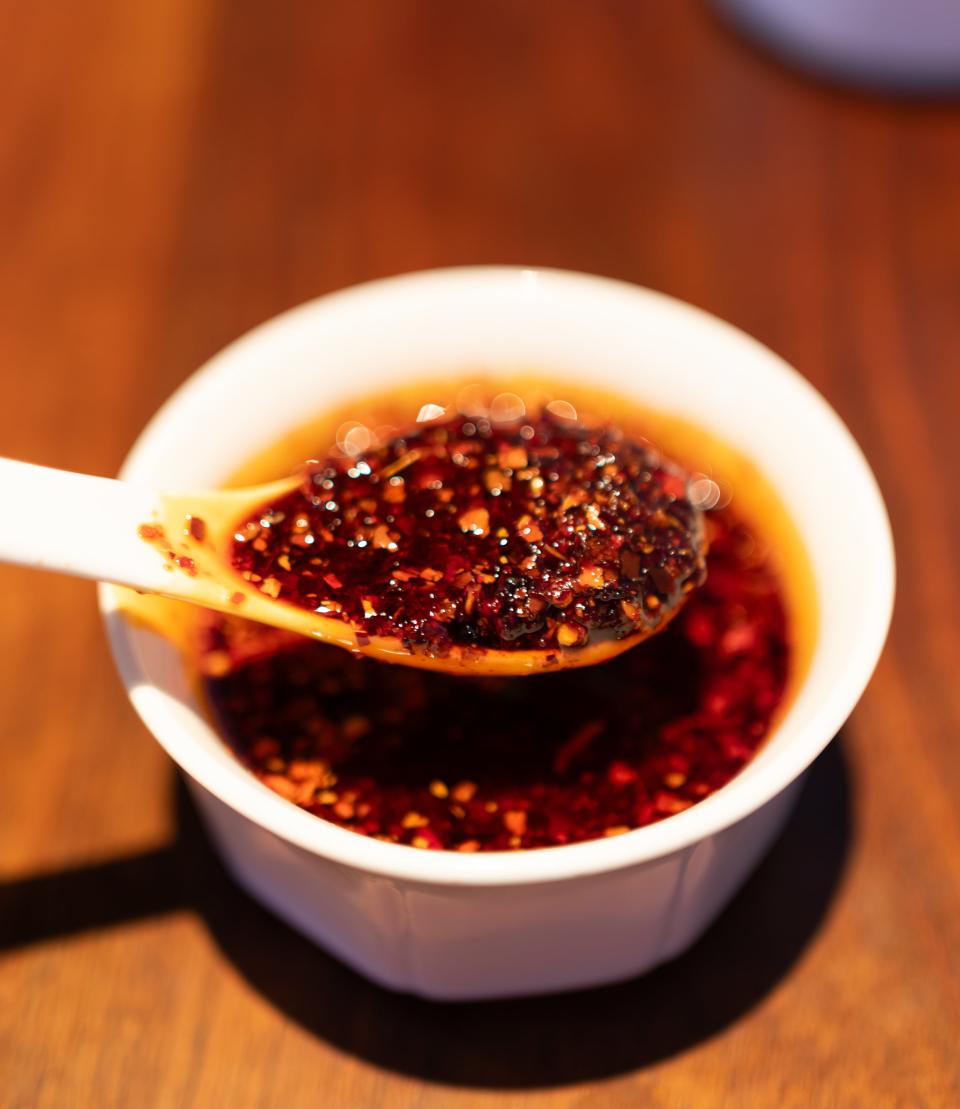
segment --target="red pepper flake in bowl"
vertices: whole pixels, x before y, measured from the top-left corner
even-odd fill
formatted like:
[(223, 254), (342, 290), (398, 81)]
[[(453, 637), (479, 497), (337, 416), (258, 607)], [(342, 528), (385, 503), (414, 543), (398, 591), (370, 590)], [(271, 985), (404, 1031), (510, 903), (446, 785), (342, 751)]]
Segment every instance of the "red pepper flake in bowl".
[(310, 610), (330, 611), (370, 636), (398, 637), (410, 649), (442, 657), (454, 646), (496, 650), (576, 648), (592, 642), (660, 629), (703, 579), (705, 546), (701, 514), (687, 496), (687, 477), (644, 444), (624, 437), (614, 427), (589, 428), (544, 409), (539, 415), (504, 423), (463, 416), (433, 420), (360, 455), (331, 457), (309, 467), (303, 487), (237, 525), (230, 557), (237, 572), (270, 596)]
[(790, 656), (784, 607), (777, 578), (748, 531), (729, 509), (710, 513), (709, 575), (674, 622), (658, 636), (602, 665), (526, 679), (466, 678), (382, 664), (235, 618), (212, 616), (204, 634), (206, 688), (225, 737), (241, 761), (269, 788), (310, 812), (357, 833), (426, 850), (448, 849), (464, 853), (546, 847), (616, 836), (684, 811), (731, 780), (762, 744), (784, 693)]

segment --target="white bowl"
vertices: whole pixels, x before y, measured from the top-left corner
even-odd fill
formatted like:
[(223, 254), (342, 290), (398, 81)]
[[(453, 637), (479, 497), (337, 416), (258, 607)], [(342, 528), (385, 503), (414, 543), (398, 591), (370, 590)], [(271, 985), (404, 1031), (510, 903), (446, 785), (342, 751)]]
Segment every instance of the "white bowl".
[(511, 268), (464, 268), (387, 279), (320, 299), (276, 318), (227, 348), (187, 382), (152, 419), (123, 466), (122, 477), (171, 489), (218, 485), (252, 454), (323, 409), (407, 381), (542, 368), (556, 381), (590, 382), (662, 410), (677, 412), (739, 448), (756, 461), (786, 503), (808, 546), (820, 614), (818, 636), (809, 670), (787, 713), (757, 756), (731, 783), (699, 804), (662, 822), (612, 839), (526, 852), (461, 855), (388, 844), (341, 829), (290, 804), (262, 785), (235, 761), (199, 709), (175, 648), (119, 613), (116, 592), (103, 586), (100, 597), (118, 667), (141, 719), (190, 779), (195, 799), (230, 870), (246, 889), (295, 927), (379, 984), (435, 998), (458, 999), (528, 994), (605, 983), (643, 972), (687, 948), (714, 919), (770, 845), (789, 813), (806, 769), (848, 717), (874, 669), (888, 627), (894, 590), (892, 541), (882, 499), (859, 448), (826, 402), (785, 363), (746, 335), (698, 310), (644, 289), (580, 274)]

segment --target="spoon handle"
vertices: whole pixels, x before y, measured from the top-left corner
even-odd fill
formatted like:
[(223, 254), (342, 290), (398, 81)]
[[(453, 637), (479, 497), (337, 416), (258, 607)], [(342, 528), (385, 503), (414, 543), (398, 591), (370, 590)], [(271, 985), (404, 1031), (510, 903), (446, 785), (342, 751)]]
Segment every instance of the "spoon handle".
[(116, 480), (80, 474), (0, 458), (0, 561), (130, 586), (140, 590), (176, 595), (183, 575), (171, 572), (161, 551), (137, 535), (139, 526), (160, 519), (161, 504), (156, 492)]

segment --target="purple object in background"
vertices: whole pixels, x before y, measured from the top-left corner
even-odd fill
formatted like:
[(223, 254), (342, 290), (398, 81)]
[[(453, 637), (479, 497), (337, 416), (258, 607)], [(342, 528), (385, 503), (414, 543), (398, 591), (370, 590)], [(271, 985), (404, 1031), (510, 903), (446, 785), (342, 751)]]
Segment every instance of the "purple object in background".
[(797, 63), (850, 81), (914, 91), (960, 90), (960, 0), (714, 0), (715, 7), (746, 31)]

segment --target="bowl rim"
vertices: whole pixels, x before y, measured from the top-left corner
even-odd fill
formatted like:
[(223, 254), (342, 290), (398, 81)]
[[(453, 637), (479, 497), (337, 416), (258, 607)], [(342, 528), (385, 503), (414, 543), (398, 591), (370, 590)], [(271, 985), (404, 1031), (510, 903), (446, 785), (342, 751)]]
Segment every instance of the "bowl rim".
[[(837, 674), (830, 694), (812, 712), (803, 733), (745, 778), (740, 776), (686, 811), (619, 836), (576, 844), (509, 852), (463, 854), (385, 843), (334, 825), (293, 805), (264, 786), (239, 763), (225, 763), (195, 741), (195, 730), (186, 725), (177, 698), (152, 682), (137, 651), (132, 624), (118, 611), (115, 587), (100, 584), (99, 602), (114, 660), (129, 697), (141, 720), (178, 766), (220, 801), (262, 828), (320, 858), (371, 874), (431, 886), (511, 886), (561, 881), (650, 863), (673, 855), (751, 815), (796, 780), (835, 736), (860, 698), (879, 659), (890, 624), (896, 585), (892, 531), (879, 487), (857, 442), (824, 397), (784, 360), (741, 330), (688, 303), (632, 283), (571, 271), (517, 266), (465, 266), (414, 272), (372, 281), (321, 296), (271, 318), (230, 343), (198, 369), (163, 403), (138, 436), (120, 471), (122, 479), (136, 479), (146, 443), (156, 440), (178, 409), (189, 403), (195, 392), (229, 376), (234, 358), (246, 345), (263, 342), (303, 323), (305, 317), (337, 311), (367, 298), (373, 303), (419, 285), (428, 296), (431, 284), (487, 287), (527, 283), (534, 274), (540, 287), (644, 298), (657, 309), (686, 315), (690, 322), (760, 354), (772, 372), (788, 376), (806, 395), (825, 431), (843, 451), (853, 477), (859, 481), (872, 523), (871, 551), (876, 593), (842, 673)], [(790, 718), (791, 706), (777, 729)]]

